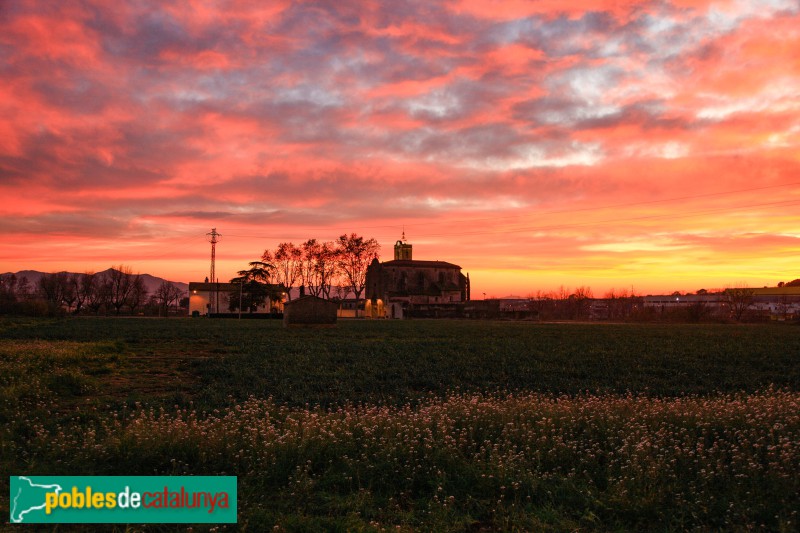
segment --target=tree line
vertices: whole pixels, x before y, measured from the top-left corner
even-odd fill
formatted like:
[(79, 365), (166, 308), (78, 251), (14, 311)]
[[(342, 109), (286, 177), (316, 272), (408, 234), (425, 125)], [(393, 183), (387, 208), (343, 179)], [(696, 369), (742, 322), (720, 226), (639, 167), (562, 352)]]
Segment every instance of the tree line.
[(124, 265), (117, 265), (102, 273), (62, 273), (45, 274), (34, 284), (24, 276), (19, 278), (14, 274), (0, 275), (0, 314), (18, 314), (38, 316), (55, 316), (66, 313), (76, 314), (149, 314), (168, 317), (170, 309), (179, 308), (186, 295), (181, 289), (172, 283), (165, 281), (150, 295), (140, 274), (134, 274), (131, 268)]
[[(537, 291), (528, 295), (529, 309), (542, 320), (576, 320), (599, 319), (650, 322), (656, 321), (675, 322), (755, 322), (769, 319), (769, 314), (753, 307), (755, 300), (755, 290), (745, 285), (712, 290), (701, 289), (693, 293), (672, 292), (669, 296), (677, 299), (697, 295), (710, 295), (710, 299), (693, 298), (681, 306), (645, 305), (645, 298), (631, 289), (610, 289), (600, 298), (595, 298), (590, 287), (580, 286), (574, 292), (562, 286), (557, 290), (547, 292)], [(794, 299), (784, 294), (775, 302), (774, 313), (788, 315)], [(785, 283), (778, 283), (777, 288), (800, 286), (800, 279)]]
[[(230, 282), (242, 285), (242, 309), (252, 311), (268, 299), (279, 299), (284, 291), (291, 300), (291, 289), (299, 286), (301, 295), (311, 295), (327, 299), (343, 299), (351, 292), (358, 301), (365, 290), (367, 266), (378, 256), (380, 246), (375, 238), (367, 238), (353, 233), (340, 235), (335, 241), (321, 241), (313, 237), (299, 245), (289, 242), (282, 242), (273, 250), (265, 249), (258, 260), (248, 263), (249, 268), (240, 271)], [(229, 303), (230, 311), (238, 310), (239, 296), (230, 295)]]

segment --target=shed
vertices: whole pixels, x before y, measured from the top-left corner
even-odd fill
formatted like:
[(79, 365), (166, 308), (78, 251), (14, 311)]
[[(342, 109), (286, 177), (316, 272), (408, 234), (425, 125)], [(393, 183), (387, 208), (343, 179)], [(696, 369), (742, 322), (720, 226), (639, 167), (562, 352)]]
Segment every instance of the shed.
[(337, 319), (338, 303), (314, 296), (305, 296), (288, 302), (284, 303), (284, 313), (283, 322), (284, 326), (335, 326)]

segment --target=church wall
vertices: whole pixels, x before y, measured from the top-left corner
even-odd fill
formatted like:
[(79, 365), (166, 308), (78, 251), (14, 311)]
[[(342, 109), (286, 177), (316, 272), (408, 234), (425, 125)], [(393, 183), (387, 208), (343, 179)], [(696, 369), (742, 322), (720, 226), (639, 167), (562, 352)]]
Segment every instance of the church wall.
[(450, 305), (463, 303), (469, 299), (469, 279), (462, 274), (459, 266), (442, 261), (413, 260), (411, 256), (412, 246), (403, 240), (396, 243), (394, 261), (380, 262), (376, 258), (367, 269), (365, 297), (374, 306), (380, 300), (385, 305), (386, 315), (396, 317), (406, 317), (408, 312), (419, 304), (423, 310), (429, 305)]

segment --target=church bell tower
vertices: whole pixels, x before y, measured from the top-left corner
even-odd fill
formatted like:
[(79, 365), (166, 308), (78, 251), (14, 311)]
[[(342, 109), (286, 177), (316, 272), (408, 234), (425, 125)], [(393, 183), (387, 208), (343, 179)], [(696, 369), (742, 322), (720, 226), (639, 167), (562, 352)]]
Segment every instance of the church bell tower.
[(397, 241), (394, 247), (394, 260), (412, 260), (412, 245), (407, 243), (405, 237), (405, 233), (403, 230), (402, 239)]

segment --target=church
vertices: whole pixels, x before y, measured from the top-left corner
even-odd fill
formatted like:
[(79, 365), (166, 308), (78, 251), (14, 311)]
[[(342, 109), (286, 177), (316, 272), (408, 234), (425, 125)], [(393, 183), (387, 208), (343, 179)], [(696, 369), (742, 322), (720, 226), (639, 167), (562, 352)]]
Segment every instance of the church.
[(396, 242), (394, 248), (394, 260), (381, 262), (376, 257), (369, 266), (366, 273), (366, 295), (365, 316), (370, 317), (408, 318), (413, 317), (448, 317), (459, 316), (465, 302), (470, 299), (470, 285), (469, 276), (462, 274), (460, 266), (442, 261), (414, 260), (412, 256), (412, 245), (407, 243), (404, 234), (402, 239)]

